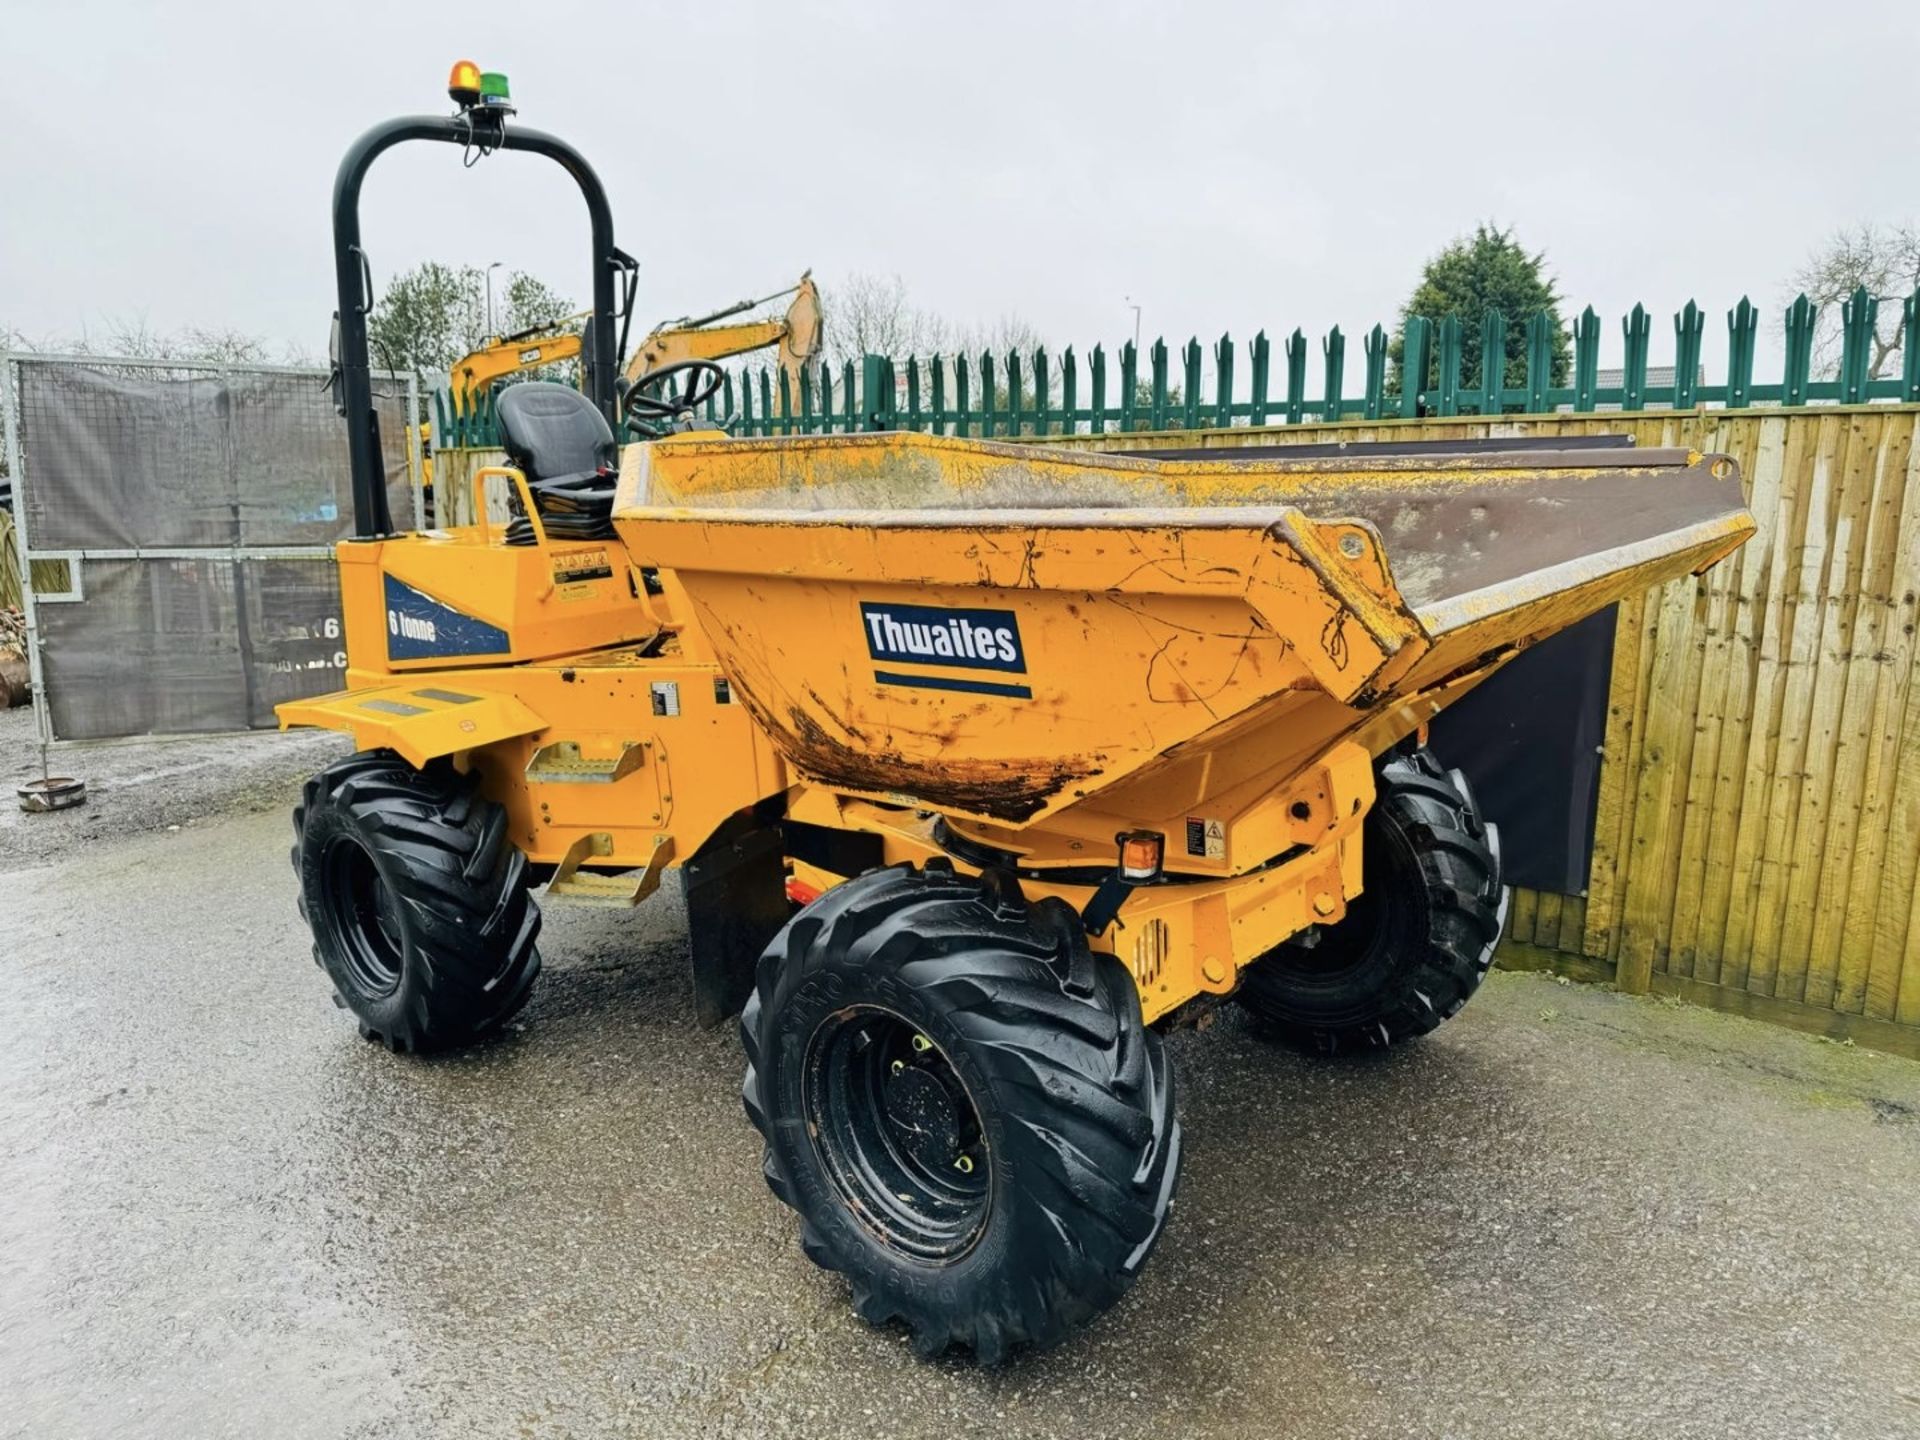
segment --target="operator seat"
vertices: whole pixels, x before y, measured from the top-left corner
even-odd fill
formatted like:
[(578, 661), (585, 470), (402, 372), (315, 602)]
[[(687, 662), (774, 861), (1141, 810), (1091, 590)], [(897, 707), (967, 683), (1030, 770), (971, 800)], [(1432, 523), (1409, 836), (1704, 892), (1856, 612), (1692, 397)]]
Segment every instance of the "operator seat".
[[(502, 443), (510, 464), (523, 471), (546, 532), (551, 538), (574, 540), (610, 538), (615, 534), (611, 518), (617, 475), (617, 445), (607, 420), (588, 398), (568, 385), (530, 381), (502, 386), (496, 399), (496, 415)], [(533, 544), (532, 528), (524, 516), (515, 516), (507, 529), (508, 544)]]

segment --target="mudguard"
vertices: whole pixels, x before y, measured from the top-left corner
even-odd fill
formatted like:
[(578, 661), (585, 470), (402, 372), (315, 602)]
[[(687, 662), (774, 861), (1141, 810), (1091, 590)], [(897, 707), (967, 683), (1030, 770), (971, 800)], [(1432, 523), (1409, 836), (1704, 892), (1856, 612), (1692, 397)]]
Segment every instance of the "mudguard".
[(281, 728), (307, 726), (350, 733), (360, 750), (386, 749), (394, 751), (418, 768), (431, 760), (540, 731), (547, 723), (518, 698), (497, 692), (472, 693), (452, 684), (435, 685), (426, 676), (384, 685), (335, 692), (278, 706)]

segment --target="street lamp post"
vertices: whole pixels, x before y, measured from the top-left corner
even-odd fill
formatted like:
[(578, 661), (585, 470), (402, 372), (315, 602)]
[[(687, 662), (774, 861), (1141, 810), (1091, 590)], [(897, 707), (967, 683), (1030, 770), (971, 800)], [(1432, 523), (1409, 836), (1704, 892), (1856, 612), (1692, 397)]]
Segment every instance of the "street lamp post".
[(494, 270), (501, 267), (504, 262), (496, 261), (491, 263), (486, 267), (485, 276), (487, 329), (489, 343), (497, 338), (497, 331), (495, 327), (492, 284), (491, 277)]
[(1133, 310), (1135, 319), (1134, 334), (1134, 348), (1137, 355), (1140, 339), (1141, 317), (1142, 306), (1131, 301), (1130, 295), (1123, 297), (1126, 304)]

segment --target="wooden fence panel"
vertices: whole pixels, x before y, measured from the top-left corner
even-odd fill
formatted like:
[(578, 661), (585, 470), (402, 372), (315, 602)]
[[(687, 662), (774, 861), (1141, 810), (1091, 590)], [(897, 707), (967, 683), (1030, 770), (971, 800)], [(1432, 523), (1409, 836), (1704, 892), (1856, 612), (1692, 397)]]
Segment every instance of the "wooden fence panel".
[[(1616, 641), (1592, 866), (1584, 896), (1516, 893), (1508, 939), (1531, 953), (1554, 952), (1611, 967), (1622, 989), (1655, 991), (1920, 1052), (1920, 685), (1920, 613), (1920, 405), (1673, 411), (1214, 429), (1191, 437), (1208, 447), (1341, 440), (1632, 433), (1638, 443), (1727, 451), (1739, 461), (1760, 531), (1743, 551), (1705, 577), (1688, 578), (1622, 604)], [(1138, 439), (1113, 435), (1049, 437), (1047, 444), (1122, 449)]]

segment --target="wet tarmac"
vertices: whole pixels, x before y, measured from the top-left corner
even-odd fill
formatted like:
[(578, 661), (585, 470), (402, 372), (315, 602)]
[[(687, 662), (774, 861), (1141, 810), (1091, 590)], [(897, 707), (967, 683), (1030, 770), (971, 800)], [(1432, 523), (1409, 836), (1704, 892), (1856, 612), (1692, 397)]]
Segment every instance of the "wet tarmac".
[(239, 803), (176, 778), (164, 797), (125, 783), (82, 843), (0, 831), (0, 1437), (1058, 1436), (1900, 1436), (1920, 1432), (1920, 1066), (1726, 1017), (1521, 975), (1498, 975), (1459, 1018), (1427, 1041), (1373, 1062), (1314, 1062), (1271, 1047), (1237, 1016), (1174, 1038), (1188, 1142), (1178, 1210), (1143, 1280), (1116, 1311), (1064, 1347), (985, 1374), (960, 1361), (916, 1362), (902, 1332), (871, 1330), (851, 1313), (843, 1286), (800, 1256), (790, 1216), (766, 1192), (737, 1093), (742, 1058), (732, 1029), (695, 1029), (682, 969), (681, 916), (665, 896), (630, 914), (553, 908), (543, 944), (549, 967), (522, 1025), (483, 1049), (431, 1062), (393, 1057), (359, 1040), (314, 967), (293, 904), (286, 808), (305, 757), (269, 750)]

